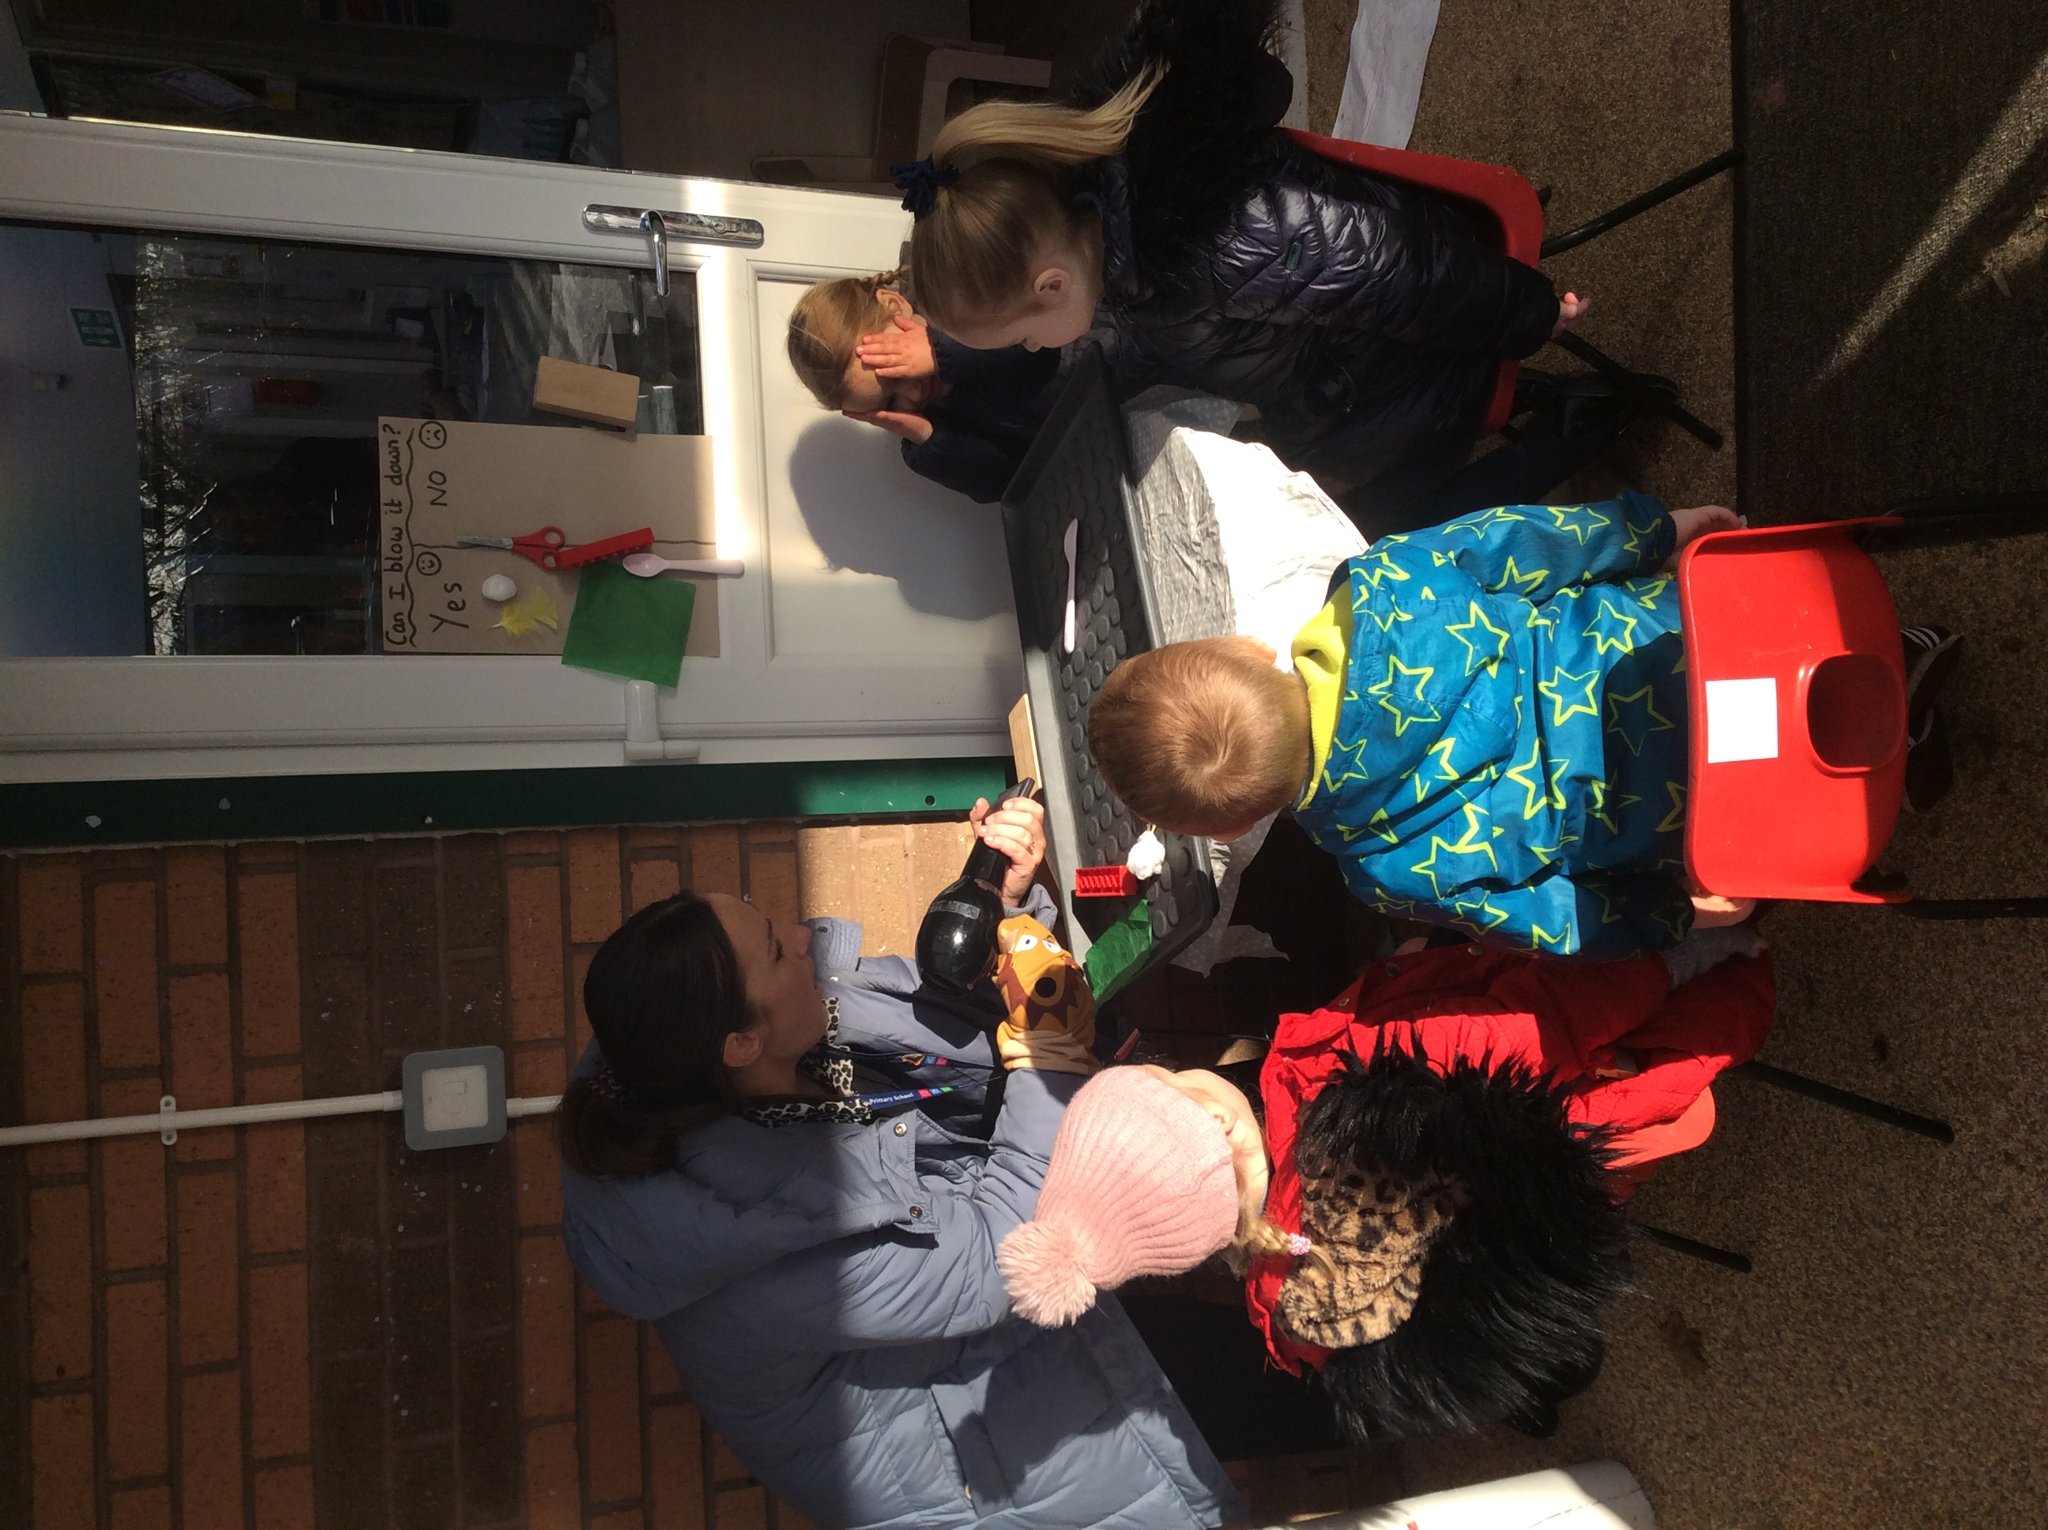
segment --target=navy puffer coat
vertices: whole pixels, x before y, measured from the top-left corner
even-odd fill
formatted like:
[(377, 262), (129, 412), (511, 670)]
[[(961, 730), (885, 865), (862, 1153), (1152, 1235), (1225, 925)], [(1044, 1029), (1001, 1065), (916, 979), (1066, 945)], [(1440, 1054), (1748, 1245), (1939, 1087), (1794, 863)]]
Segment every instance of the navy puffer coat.
[(1262, 172), (1244, 187), (1226, 222), (1167, 269), (1145, 269), (1138, 258), (1132, 225), (1143, 190), (1123, 157), (1098, 161), (1084, 193), (1100, 210), (1104, 237), (1106, 348), (1118, 389), (1128, 395), (1156, 382), (1187, 386), (1258, 407), (1268, 423), (1268, 438), (1289, 457), (1328, 456), (1341, 436), (1343, 467), (1366, 480), (1438, 443), (1474, 437), (1503, 358), (1528, 356), (1546, 341), (1559, 312), (1549, 278), (1484, 246), (1454, 203), (1408, 186), (1325, 163), (1276, 133)]

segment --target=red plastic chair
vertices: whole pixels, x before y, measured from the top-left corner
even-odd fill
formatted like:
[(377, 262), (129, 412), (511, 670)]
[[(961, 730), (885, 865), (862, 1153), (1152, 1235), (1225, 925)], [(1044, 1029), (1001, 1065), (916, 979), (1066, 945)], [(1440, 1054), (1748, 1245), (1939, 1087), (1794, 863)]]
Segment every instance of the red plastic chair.
[[(1486, 163), (1338, 139), (1300, 130), (1289, 130), (1296, 141), (1318, 157), (1462, 199), (1480, 215), (1480, 227), (1495, 249), (1530, 266), (1591, 239), (1738, 163), (1740, 154), (1731, 149), (1576, 228), (1545, 240), (1543, 203), (1532, 184), (1516, 170)], [(1511, 416), (1519, 362), (1504, 360), (1483, 425), (1483, 434), (1499, 430)], [(1566, 333), (1553, 342), (1596, 369), (1621, 379), (1630, 376), (1625, 368), (1577, 335)], [(1661, 412), (1713, 449), (1723, 446), (1722, 435), (1672, 401), (1659, 396), (1655, 403)]]
[[(1480, 214), (1480, 227), (1492, 248), (1533, 267), (1541, 261), (1545, 212), (1532, 184), (1517, 171), (1485, 163), (1350, 141), (1294, 129), (1292, 136), (1318, 157), (1452, 196), (1468, 203)], [(1512, 411), (1519, 362), (1504, 359), (1481, 431), (1489, 435), (1505, 425)]]
[(1871, 551), (2048, 532), (2048, 496), (2006, 496), (1972, 500), (1924, 501), (1887, 517), (1718, 532), (1687, 546), (1678, 564), (1690, 721), (1686, 843), (1688, 870), (1702, 890), (1732, 897), (1891, 904), (1920, 917), (2048, 916), (2048, 898), (1918, 899), (1902, 885), (1875, 885), (1870, 875), (1894, 830), (1904, 792), (1907, 716), (1903, 652), (1896, 609)]

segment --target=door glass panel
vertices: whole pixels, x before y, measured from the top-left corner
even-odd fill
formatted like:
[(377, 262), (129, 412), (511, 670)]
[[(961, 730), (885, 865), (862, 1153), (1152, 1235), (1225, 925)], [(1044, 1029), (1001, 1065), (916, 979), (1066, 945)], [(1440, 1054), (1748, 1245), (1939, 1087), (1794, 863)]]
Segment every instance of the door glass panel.
[(376, 422), (380, 414), (580, 428), (576, 421), (532, 409), (535, 370), (541, 355), (615, 368), (640, 379), (640, 431), (694, 435), (703, 433), (695, 282), (679, 269), (663, 299), (646, 273), (597, 266), (145, 232), (119, 233), (0, 222), (0, 345), (21, 390), (0, 420), (0, 655), (359, 654), (378, 651)]

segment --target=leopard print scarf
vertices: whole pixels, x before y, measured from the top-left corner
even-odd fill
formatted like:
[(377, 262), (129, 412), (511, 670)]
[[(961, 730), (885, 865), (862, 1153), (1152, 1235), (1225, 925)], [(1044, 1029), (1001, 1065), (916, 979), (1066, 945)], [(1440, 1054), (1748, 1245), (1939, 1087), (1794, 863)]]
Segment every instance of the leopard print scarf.
[(798, 1068), (837, 1097), (813, 1101), (788, 1101), (748, 1108), (740, 1112), (743, 1119), (773, 1128), (809, 1121), (822, 1121), (843, 1124), (868, 1124), (875, 1120), (875, 1111), (866, 1103), (854, 1098), (854, 1059), (838, 1043), (839, 1019), (839, 999), (830, 995), (824, 1001), (828, 1025), (820, 1045), (798, 1061)]

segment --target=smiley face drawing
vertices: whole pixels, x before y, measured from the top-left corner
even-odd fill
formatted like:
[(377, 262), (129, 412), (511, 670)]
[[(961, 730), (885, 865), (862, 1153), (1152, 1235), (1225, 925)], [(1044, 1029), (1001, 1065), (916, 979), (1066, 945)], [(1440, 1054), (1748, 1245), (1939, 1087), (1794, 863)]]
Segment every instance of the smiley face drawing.
[(1004, 920), (998, 927), (998, 957), (996, 981), (1012, 1025), (1023, 1031), (1046, 1029), (1073, 1035), (1092, 1035), (1096, 1003), (1079, 964), (1038, 920), (1024, 914)]

